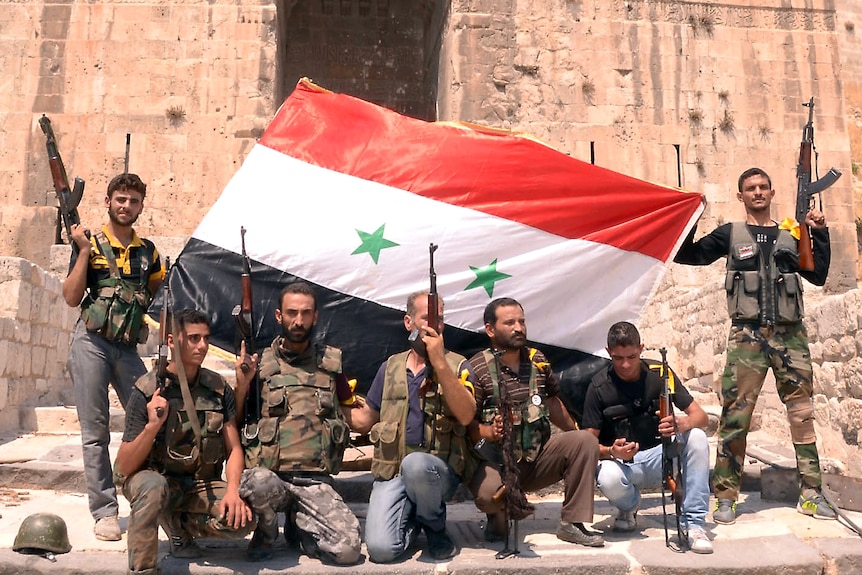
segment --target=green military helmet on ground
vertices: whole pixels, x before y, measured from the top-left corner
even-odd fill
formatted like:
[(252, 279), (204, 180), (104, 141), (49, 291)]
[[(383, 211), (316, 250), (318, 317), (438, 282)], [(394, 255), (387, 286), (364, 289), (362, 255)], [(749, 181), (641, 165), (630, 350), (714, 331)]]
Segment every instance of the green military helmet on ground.
[(20, 526), (13, 545), (13, 551), (28, 554), (37, 554), (48, 555), (54, 553), (68, 553), (71, 549), (66, 524), (62, 517), (49, 513), (35, 513), (25, 518)]

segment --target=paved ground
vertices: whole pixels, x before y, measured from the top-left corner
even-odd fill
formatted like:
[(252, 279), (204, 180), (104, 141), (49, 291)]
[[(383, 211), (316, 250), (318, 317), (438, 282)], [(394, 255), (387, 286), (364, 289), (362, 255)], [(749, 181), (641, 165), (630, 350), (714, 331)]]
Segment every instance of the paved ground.
[[(180, 560), (167, 557), (161, 563), (163, 574), (263, 574), (284, 571), (303, 574), (332, 573), (451, 573), (466, 575), (491, 573), (548, 574), (566, 573), (617, 574), (676, 573), (842, 575), (862, 572), (862, 539), (838, 522), (819, 521), (797, 514), (792, 504), (762, 500), (758, 490), (743, 493), (738, 521), (734, 526), (707, 524), (715, 546), (714, 555), (678, 554), (665, 547), (660, 494), (646, 494), (639, 518), (640, 530), (629, 536), (610, 531), (612, 509), (605, 500), (597, 499), (594, 529), (605, 532), (605, 548), (589, 549), (560, 542), (553, 534), (559, 517), (560, 497), (554, 494), (536, 499), (536, 516), (520, 522), (521, 555), (500, 560), (494, 558), (502, 544), (485, 544), (482, 534), (484, 516), (476, 511), (471, 501), (449, 504), (449, 532), (463, 550), (450, 562), (433, 562), (422, 553), (422, 539), (408, 560), (389, 565), (378, 565), (364, 559), (360, 566), (345, 568), (329, 566), (300, 555), (285, 546), (279, 548), (274, 559), (262, 565), (244, 561), (245, 542), (204, 541), (205, 558), (197, 560)], [(83, 490), (83, 470), (78, 436), (73, 433), (0, 438), (0, 574), (124, 574), (127, 568), (125, 541), (103, 542), (95, 540)], [(73, 552), (58, 556), (55, 564), (41, 557), (23, 555), (10, 551), (22, 518), (39, 511), (51, 511), (66, 519)], [(370, 480), (366, 472), (352, 472), (339, 474), (337, 485), (363, 523)], [(121, 526), (126, 527), (129, 504), (121, 498)], [(757, 487), (756, 464), (750, 466), (749, 487)], [(850, 513), (851, 520), (862, 524), (862, 514)], [(119, 436), (114, 434), (113, 447), (119, 445)]]

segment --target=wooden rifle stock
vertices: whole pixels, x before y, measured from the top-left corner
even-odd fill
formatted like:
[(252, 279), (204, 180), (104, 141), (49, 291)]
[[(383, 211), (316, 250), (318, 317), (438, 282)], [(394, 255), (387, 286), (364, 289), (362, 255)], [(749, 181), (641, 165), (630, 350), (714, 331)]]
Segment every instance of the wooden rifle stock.
[(811, 182), (811, 158), (813, 143), (813, 113), (814, 105), (812, 97), (808, 104), (802, 104), (810, 107), (808, 124), (803, 128), (803, 137), (800, 146), (799, 161), (797, 167), (797, 175), (798, 183), (796, 216), (799, 226), (800, 237), (798, 242), (799, 266), (800, 271), (814, 271), (814, 265), (813, 253), (809, 227), (804, 220), (810, 208), (810, 197), (808, 193), (808, 187)]
[(814, 262), (812, 244), (809, 228), (805, 222), (806, 215), (811, 210), (813, 196), (822, 192), (833, 185), (842, 176), (841, 172), (833, 167), (822, 177), (812, 183), (812, 154), (814, 150), (814, 98), (810, 97), (809, 102), (801, 104), (809, 109), (808, 123), (803, 127), (802, 140), (800, 146), (799, 161), (797, 167), (797, 191), (795, 217), (799, 225), (800, 235), (798, 244), (799, 266), (799, 271), (814, 271)]
[[(71, 240), (71, 226), (80, 224), (80, 218), (77, 211), (77, 207), (83, 195), (85, 183), (81, 178), (75, 178), (74, 188), (70, 189), (68, 178), (62, 159), (60, 155), (51, 123), (49, 118), (43, 114), (39, 121), (39, 125), (46, 137), (46, 147), (53, 184), (58, 201), (60, 217), (65, 228), (69, 243), (73, 246), (73, 250), (77, 250), (77, 244)], [(56, 242), (60, 244), (60, 231), (58, 226)]]
[(430, 287), (428, 295), (428, 325), (432, 327), (435, 331), (440, 332), (439, 299), (437, 288), (437, 278), (434, 263), (434, 252), (438, 249), (438, 245), (431, 243), (429, 245), (429, 259), (430, 263), (429, 274), (429, 279)]
[[(241, 276), (241, 303), (235, 306), (232, 312), (240, 339), (245, 343), (246, 354), (242, 359), (241, 369), (244, 373), (248, 373), (250, 366), (246, 359), (256, 352), (256, 335), (254, 331), (254, 324), (253, 303), (250, 259), (247, 254), (245, 244), (245, 228), (241, 226), (241, 249), (243, 264), (243, 270)], [(259, 420), (261, 411), (261, 400), (259, 379), (256, 373), (251, 381), (245, 403), (244, 422), (246, 426), (254, 424)]]

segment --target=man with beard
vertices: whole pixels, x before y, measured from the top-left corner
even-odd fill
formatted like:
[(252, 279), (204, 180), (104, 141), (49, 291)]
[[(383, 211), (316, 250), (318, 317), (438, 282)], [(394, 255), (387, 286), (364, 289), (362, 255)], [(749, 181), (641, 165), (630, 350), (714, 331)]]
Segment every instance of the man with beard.
[(444, 561), (455, 555), (458, 549), (446, 533), (446, 501), (451, 498), (460, 482), (468, 482), (475, 467), (465, 438), (466, 426), (472, 419), (475, 409), (472, 391), (474, 385), (468, 362), (461, 355), (445, 350), (443, 338), (443, 301), (439, 300), (439, 323), (435, 326), (428, 325), (428, 292), (414, 292), (408, 297), (404, 322), (405, 330), (416, 335), (413, 348), (389, 357), (380, 367), (372, 384), (364, 406), (349, 413), (350, 428), (362, 434), (368, 433), (375, 446), (371, 470), (375, 478), (368, 506), (365, 534), (368, 553), (371, 560), (378, 563), (391, 562), (403, 556), (421, 531), (425, 532), (430, 558)]
[[(483, 440), (495, 447), (503, 441), (503, 416), (498, 405), (501, 387), (505, 386), (512, 405), (513, 450), (520, 478), (520, 488), (526, 491), (538, 490), (561, 480), (564, 484), (564, 498), (556, 536), (561, 540), (591, 547), (601, 547), (605, 543), (600, 535), (587, 529), (584, 523), (593, 521), (593, 489), (597, 464), (598, 439), (588, 432), (579, 430), (561, 400), (559, 384), (542, 352), (527, 346), (527, 331), (523, 308), (515, 299), (498, 297), (487, 305), (484, 312), (485, 329), (491, 344), (490, 348), (476, 354), (470, 359), (477, 381), (475, 396), (477, 407), (476, 418), (469, 427), (471, 439), (475, 444)], [(489, 458), (479, 466), (471, 485), (477, 507), (488, 515), (485, 540), (494, 541), (504, 538), (506, 525), (504, 498), (495, 497), (503, 484), (500, 466), (491, 460), (502, 460), (502, 455)], [(551, 422), (563, 432), (551, 435)]]
[(151, 241), (140, 238), (132, 227), (142, 211), (147, 187), (136, 174), (125, 173), (111, 179), (105, 199), (109, 220), (92, 238), (84, 225), (71, 226), (71, 239), (77, 247), (72, 254), (69, 273), (62, 286), (63, 299), (71, 307), (81, 306), (81, 316), (73, 332), (67, 366), (73, 382), (80, 425), (89, 508), (95, 521), (94, 532), (98, 540), (119, 541), (122, 535), (118, 520), (118, 506), (108, 450), (110, 442), (108, 384), (112, 385), (121, 403), (125, 408), (136, 380), (147, 372), (135, 346), (146, 341), (148, 331), (143, 319), (153, 294), (165, 276), (158, 252)]
[[(318, 318), (316, 295), (309, 284), (299, 281), (287, 285), (281, 293), (275, 316), (283, 331), (263, 353), (259, 368), (262, 404), (260, 420), (245, 425), (242, 438), (245, 449), (246, 467), (240, 485), (240, 494), (258, 515), (258, 526), (248, 548), (249, 560), (258, 561), (269, 558), (278, 535), (278, 511), (286, 512), (285, 539), (298, 543), (306, 554), (334, 564), (352, 564), (359, 560), (361, 543), (358, 520), (331, 485), (331, 474), (339, 472), (344, 451), (349, 441), (349, 430), (341, 411), (353, 408), (355, 399), (342, 370), (340, 350), (310, 340)], [(254, 373), (254, 368), (237, 376), (237, 422), (243, 421), (245, 402)], [(256, 355), (247, 360), (252, 368), (256, 367)]]

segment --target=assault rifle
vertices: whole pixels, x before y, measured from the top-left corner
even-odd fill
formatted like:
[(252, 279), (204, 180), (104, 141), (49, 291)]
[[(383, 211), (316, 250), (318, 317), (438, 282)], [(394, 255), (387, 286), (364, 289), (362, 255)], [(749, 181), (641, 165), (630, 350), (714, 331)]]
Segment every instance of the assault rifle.
[[(502, 418), (503, 428), (501, 444), (503, 460), (501, 474), (503, 484), (492, 497), (495, 502), (504, 502), (504, 511), (506, 519), (505, 541), (504, 548), (494, 556), (498, 559), (519, 554), (519, 538), (518, 529), (519, 521), (532, 514), (535, 510), (534, 506), (528, 501), (520, 486), (520, 471), (514, 448), (514, 442), (513, 403), (509, 395), (508, 387), (503, 379), (500, 361), (500, 357), (504, 354), (504, 350), (493, 350), (496, 370), (500, 381), (498, 411)], [(513, 546), (509, 547), (511, 525), (513, 525), (512, 536)]]
[(822, 177), (812, 182), (812, 151), (815, 151), (815, 170), (816, 168), (816, 151), (814, 147), (814, 128), (813, 124), (814, 110), (814, 100), (812, 96), (808, 103), (801, 104), (809, 109), (808, 121), (803, 128), (797, 171), (797, 191), (795, 215), (796, 219), (799, 224), (800, 234), (798, 247), (799, 255), (799, 269), (803, 271), (814, 271), (814, 263), (812, 245), (809, 229), (805, 222), (806, 215), (812, 208), (813, 196), (832, 186), (842, 175), (840, 171), (833, 167)]
[[(170, 291), (170, 258), (166, 256), (165, 261), (166, 274), (164, 284), (164, 294), (162, 307), (160, 311), (159, 322), (159, 335), (158, 354), (156, 366), (157, 386), (160, 392), (163, 393), (165, 388), (168, 377), (168, 336), (170, 332), (170, 324), (171, 320), (170, 309), (171, 292)], [(160, 406), (157, 410), (157, 414), (160, 418), (163, 414), (163, 410)]]
[[(429, 243), (429, 250), (430, 265), (429, 274), (430, 287), (427, 299), (427, 324), (440, 333), (439, 298), (437, 287), (436, 272), (434, 266), (434, 253), (438, 247), (435, 243)], [(436, 391), (436, 380), (431, 363), (427, 359), (427, 351), (418, 328), (414, 328), (408, 337), (411, 348), (421, 357), (426, 359), (425, 372), (425, 383), (422, 390), (422, 410), (424, 414), (425, 399), (428, 394)], [(433, 415), (429, 452), (434, 450), (436, 442), (437, 420), (439, 413), (440, 400), (438, 399)]]
[(59, 206), (59, 212), (55, 237), (55, 243), (62, 244), (61, 233), (61, 219), (66, 231), (67, 238), (73, 250), (77, 251), (77, 245), (71, 238), (71, 226), (81, 224), (77, 209), (83, 195), (85, 184), (84, 180), (76, 177), (73, 188), (70, 190), (67, 174), (59, 152), (52, 126), (49, 118), (43, 114), (39, 121), (39, 125), (46, 137), (46, 146), (53, 183)]
[[(675, 417), (673, 419), (674, 433), (672, 437), (662, 436), (662, 501), (665, 537), (667, 547), (675, 551), (682, 552), (688, 549), (688, 535), (681, 523), (682, 505), (684, 497), (684, 486), (681, 457), (681, 445), (678, 440), (678, 429)], [(674, 416), (673, 399), (675, 391), (675, 378), (671, 375), (667, 361), (667, 348), (661, 347), (660, 352), (662, 358), (661, 371), (661, 377), (663, 382), (659, 405), (659, 411), (660, 419), (670, 416)], [(675, 515), (679, 547), (674, 547), (671, 543), (668, 530), (668, 515), (666, 507), (666, 492), (669, 492), (675, 506)]]
[[(248, 373), (250, 366), (246, 359), (256, 352), (252, 291), (250, 259), (247, 254), (244, 240), (246, 229), (241, 226), (241, 245), (243, 264), (243, 270), (241, 277), (242, 298), (240, 303), (233, 308), (232, 313), (235, 320), (239, 337), (245, 344), (246, 355), (243, 359), (241, 366), (243, 373)], [(250, 384), (245, 403), (244, 432), (249, 439), (253, 438), (257, 432), (257, 425), (261, 412), (261, 399), (259, 377), (256, 373)]]

